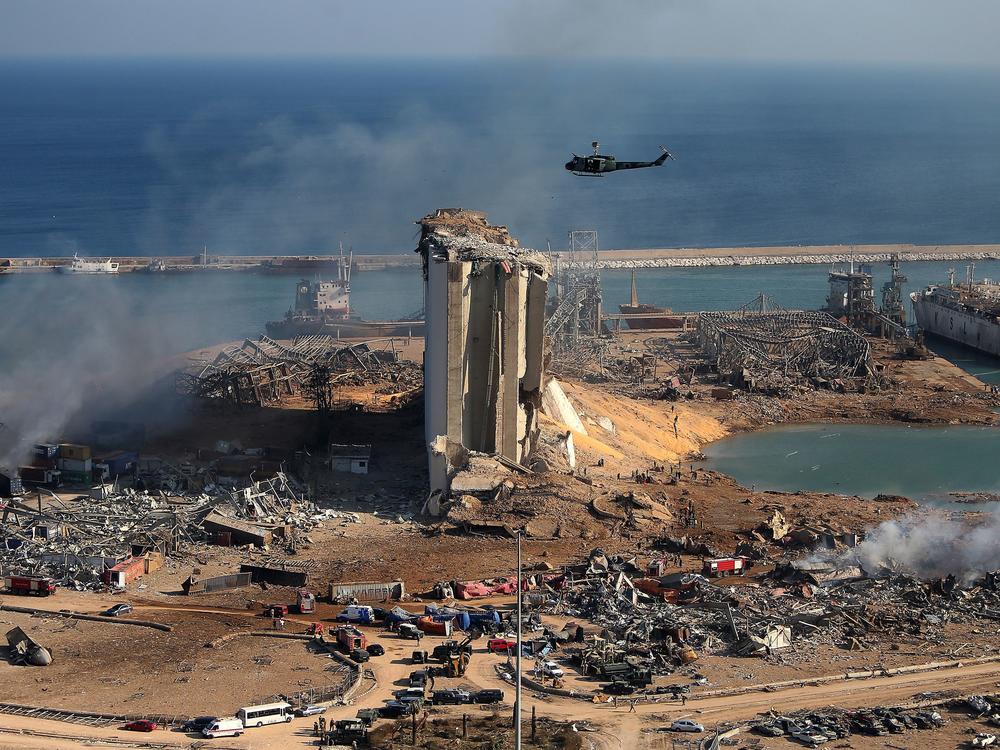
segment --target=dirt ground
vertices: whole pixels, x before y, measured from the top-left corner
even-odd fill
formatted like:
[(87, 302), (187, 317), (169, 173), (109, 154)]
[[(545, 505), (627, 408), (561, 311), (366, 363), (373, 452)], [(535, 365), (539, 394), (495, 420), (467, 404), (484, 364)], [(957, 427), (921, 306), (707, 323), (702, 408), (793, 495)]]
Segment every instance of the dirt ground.
[[(331, 428), (347, 442), (373, 444), (369, 475), (314, 473), (308, 482), (319, 506), (357, 515), (331, 520), (310, 531), (292, 557), (312, 563), (309, 587), (322, 595), (330, 581), (403, 580), (412, 596), (440, 581), (510, 575), (515, 565), (514, 539), (475, 532), (476, 523), (499, 523), (525, 530), (524, 560), (553, 566), (582, 560), (594, 548), (636, 556), (640, 565), (660, 554), (653, 545), (664, 536), (688, 536), (729, 554), (777, 510), (795, 527), (857, 530), (916, 508), (905, 498), (866, 499), (821, 493), (753, 492), (725, 476), (699, 468), (695, 457), (705, 444), (734, 432), (777, 422), (997, 422), (997, 399), (973, 378), (943, 360), (899, 361), (885, 345), (878, 345), (892, 387), (878, 392), (840, 394), (816, 390), (781, 399), (741, 394), (730, 400), (714, 400), (709, 382), (693, 381), (693, 398), (674, 402), (653, 398), (647, 383), (562, 382), (588, 432), (574, 435), (578, 467), (571, 473), (558, 447), (566, 426), (543, 419), (542, 451), (551, 470), (538, 474), (508, 472), (512, 491), (495, 502), (465, 500), (444, 520), (420, 517), (426, 474), (421, 400), (359, 387), (343, 391), (358, 406), (321, 423), (300, 398), (275, 407), (237, 412), (192, 411), (168, 429), (152, 431), (146, 453), (189, 462), (221, 440), (292, 449), (315, 447)], [(173, 632), (0, 613), (2, 624), (22, 626), (54, 650), (55, 662), (45, 669), (0, 665), (5, 701), (67, 708), (177, 714), (223, 713), (272, 695), (322, 686), (334, 679), (329, 658), (312, 652), (304, 642), (245, 636), (211, 649), (205, 643), (224, 634), (260, 629), (270, 623), (257, 615), (264, 603), (294, 602), (293, 589), (258, 586), (224, 593), (182, 596), (179, 584), (196, 570), (205, 576), (233, 571), (242, 563), (285, 552), (193, 545), (185, 547), (158, 571), (129, 586), (121, 599), (134, 602), (138, 616), (175, 626)], [(599, 732), (553, 730), (565, 747), (668, 747), (673, 738), (653, 730), (679, 715), (694, 714), (707, 724), (748, 718), (773, 706), (819, 706), (839, 700), (858, 705), (902, 700), (947, 683), (941, 672), (858, 685), (848, 683), (798, 688), (779, 697), (757, 691), (736, 700), (698, 696), (713, 689), (809, 679), (848, 671), (995, 654), (1000, 641), (996, 628), (950, 623), (937, 643), (895, 634), (861, 652), (803, 643), (766, 659), (710, 656), (695, 665), (709, 683), (694, 690), (689, 706), (640, 706), (641, 719), (608, 707), (532, 694), (540, 715), (562, 722), (587, 719), (598, 725)], [(330, 714), (351, 717), (359, 706), (377, 706), (408, 675), (407, 643), (389, 643), (391, 653), (372, 667), (371, 688), (357, 704)], [(642, 333), (623, 336), (622, 348), (655, 352), (660, 373), (683, 372), (693, 354), (678, 336)], [(958, 746), (971, 723), (958, 717), (940, 732), (909, 733), (898, 741), (908, 749)], [(1000, 679), (1000, 665), (951, 672), (949, 687), (989, 692)], [(62, 591), (42, 606), (96, 612), (115, 601), (102, 595)], [(290, 734), (267, 730), (231, 747), (300, 747), (309, 741), (298, 727)], [(503, 686), (494, 669), (504, 660), (484, 654), (480, 644), (466, 686)], [(289, 616), (288, 632), (302, 632), (312, 620), (331, 620), (341, 607), (322, 603), (313, 617)], [(453, 725), (433, 727), (429, 747), (456, 746)], [(736, 747), (784, 747), (788, 741), (740, 737)], [(886, 740), (855, 738), (831, 747), (883, 748)], [(498, 731), (503, 719), (485, 718), (477, 737)], [(763, 586), (764, 565), (750, 578), (726, 585)], [(598, 683), (573, 677), (568, 681), (589, 695)], [(421, 341), (408, 341), (405, 355), (419, 361)], [(701, 559), (686, 554), (679, 569), (698, 570)], [(0, 748), (14, 719), (0, 715)], [(771, 545), (774, 559), (803, 552)], [(211, 359), (214, 349), (190, 354), (191, 361)], [(630, 512), (619, 499), (625, 495), (640, 501)], [(403, 604), (417, 612), (423, 604), (415, 600)], [(663, 685), (689, 675), (658, 679)], [(389, 638), (373, 628), (370, 638)], [(450, 714), (437, 708), (431, 718)]]

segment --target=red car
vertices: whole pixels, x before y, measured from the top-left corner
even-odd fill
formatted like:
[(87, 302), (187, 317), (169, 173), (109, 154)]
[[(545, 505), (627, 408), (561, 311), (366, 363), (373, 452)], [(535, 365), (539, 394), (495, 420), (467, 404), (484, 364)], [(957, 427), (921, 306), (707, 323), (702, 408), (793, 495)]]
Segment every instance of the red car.
[(157, 725), (155, 722), (148, 720), (137, 720), (125, 724), (123, 728), (125, 730), (143, 732), (151, 732), (157, 729)]
[(490, 653), (509, 653), (516, 650), (517, 645), (516, 641), (504, 638), (496, 638), (488, 640), (487, 644), (487, 648)]

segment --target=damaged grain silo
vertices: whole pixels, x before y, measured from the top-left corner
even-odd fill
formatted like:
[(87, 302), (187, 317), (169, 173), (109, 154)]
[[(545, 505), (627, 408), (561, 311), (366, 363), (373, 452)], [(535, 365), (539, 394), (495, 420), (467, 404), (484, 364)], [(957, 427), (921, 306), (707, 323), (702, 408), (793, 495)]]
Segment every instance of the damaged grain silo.
[(462, 464), (469, 451), (491, 454), (511, 462), (523, 462), (536, 445), (543, 378), (543, 330), (549, 263), (542, 253), (520, 248), (505, 227), (489, 225), (483, 213), (458, 209), (441, 209), (419, 221), (422, 231), (418, 251), (423, 257), (426, 321), (424, 367), (425, 389), (425, 436), (428, 444), (430, 493), (447, 494), (453, 469)]

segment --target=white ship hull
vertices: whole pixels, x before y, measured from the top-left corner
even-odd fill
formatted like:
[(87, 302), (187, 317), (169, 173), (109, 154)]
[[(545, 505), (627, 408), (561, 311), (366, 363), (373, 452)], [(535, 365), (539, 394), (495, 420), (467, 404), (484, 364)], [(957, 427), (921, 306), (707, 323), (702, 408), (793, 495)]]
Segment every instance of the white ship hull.
[(110, 260), (93, 260), (81, 259), (75, 255), (70, 266), (57, 266), (55, 270), (60, 273), (72, 274), (95, 275), (114, 275), (119, 273), (119, 264)]
[(994, 317), (979, 314), (974, 310), (964, 309), (962, 305), (948, 305), (936, 300), (926, 292), (914, 292), (910, 294), (917, 325), (926, 332), (1000, 358), (1000, 325)]

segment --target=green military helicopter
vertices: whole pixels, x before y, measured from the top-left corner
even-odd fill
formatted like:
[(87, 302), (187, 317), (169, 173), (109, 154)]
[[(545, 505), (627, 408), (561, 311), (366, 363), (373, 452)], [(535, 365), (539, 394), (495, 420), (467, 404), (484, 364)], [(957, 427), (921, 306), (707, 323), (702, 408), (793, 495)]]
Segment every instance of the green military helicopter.
[(615, 171), (660, 166), (668, 159), (674, 159), (672, 155), (665, 147), (661, 146), (663, 153), (660, 157), (653, 161), (617, 161), (613, 155), (603, 155), (599, 153), (599, 141), (592, 141), (593, 154), (586, 156), (579, 156), (574, 153), (573, 158), (565, 164), (565, 169), (578, 176), (602, 176)]

